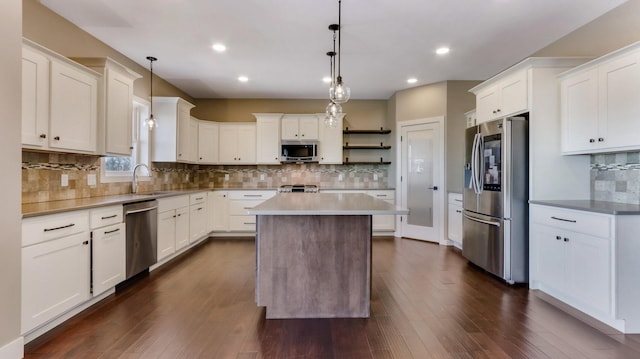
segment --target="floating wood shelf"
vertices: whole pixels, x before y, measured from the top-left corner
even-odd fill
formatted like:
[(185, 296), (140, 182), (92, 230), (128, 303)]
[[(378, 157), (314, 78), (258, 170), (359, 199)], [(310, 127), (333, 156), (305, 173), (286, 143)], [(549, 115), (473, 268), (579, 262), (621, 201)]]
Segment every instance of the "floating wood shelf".
[(348, 127), (344, 130), (343, 129), (343, 134), (387, 134), (391, 133), (391, 129), (385, 129), (381, 128), (378, 130), (351, 130), (350, 131)]
[(343, 146), (343, 149), (348, 149), (346, 150), (353, 149), (389, 149), (392, 147), (390, 146), (370, 145), (362, 145), (354, 146), (347, 145)]
[(358, 161), (356, 162), (343, 162), (343, 165), (377, 165), (381, 164), (384, 165), (388, 165), (392, 163), (390, 162), (370, 162), (362, 161)]

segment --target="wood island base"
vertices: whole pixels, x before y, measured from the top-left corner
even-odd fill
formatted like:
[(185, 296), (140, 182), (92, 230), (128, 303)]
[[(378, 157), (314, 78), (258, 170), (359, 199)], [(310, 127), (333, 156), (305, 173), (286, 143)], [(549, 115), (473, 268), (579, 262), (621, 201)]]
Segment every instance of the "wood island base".
[(365, 318), (370, 316), (371, 261), (371, 240), (372, 236), (371, 215), (257, 215), (256, 253), (256, 302), (258, 306), (266, 306), (266, 319), (285, 318)]

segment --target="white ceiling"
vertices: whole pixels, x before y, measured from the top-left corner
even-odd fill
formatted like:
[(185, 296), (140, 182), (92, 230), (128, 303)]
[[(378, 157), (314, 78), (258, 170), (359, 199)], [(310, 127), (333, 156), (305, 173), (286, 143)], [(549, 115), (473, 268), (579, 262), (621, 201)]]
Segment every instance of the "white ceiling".
[[(327, 28), (330, 23), (337, 23), (338, 0), (40, 0), (43, 4), (133, 60), (148, 68), (147, 56), (155, 56), (154, 72), (195, 98), (328, 98), (328, 85), (320, 80), (329, 74), (329, 59), (326, 54), (332, 47), (332, 34)], [(342, 74), (355, 99), (387, 99), (398, 90), (446, 80), (484, 80), (624, 2), (619, 0), (342, 0)], [(214, 42), (224, 43), (228, 50), (220, 55), (210, 48)], [(452, 49), (448, 55), (438, 56), (433, 51), (444, 44)], [(238, 75), (247, 75), (250, 80), (246, 83), (237, 82)], [(405, 80), (415, 76), (419, 82), (410, 85)]]

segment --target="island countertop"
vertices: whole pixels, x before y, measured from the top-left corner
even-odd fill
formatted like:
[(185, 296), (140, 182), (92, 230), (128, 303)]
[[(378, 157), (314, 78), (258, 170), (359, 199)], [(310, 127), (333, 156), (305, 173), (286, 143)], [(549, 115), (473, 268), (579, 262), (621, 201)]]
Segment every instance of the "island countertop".
[(253, 215), (404, 215), (408, 214), (408, 210), (361, 193), (280, 193), (261, 204), (248, 210), (248, 214)]

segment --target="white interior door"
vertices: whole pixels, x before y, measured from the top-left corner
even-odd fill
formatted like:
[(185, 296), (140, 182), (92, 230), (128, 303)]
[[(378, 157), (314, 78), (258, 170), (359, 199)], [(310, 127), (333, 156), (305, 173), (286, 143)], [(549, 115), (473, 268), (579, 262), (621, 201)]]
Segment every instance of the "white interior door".
[(413, 121), (399, 124), (401, 139), (400, 162), (401, 166), (400, 173), (401, 207), (409, 209), (409, 215), (402, 216), (400, 224), (401, 236), (411, 238), (439, 243), (444, 241), (442, 228), (444, 183), (443, 172), (444, 156), (442, 126), (442, 118), (437, 118)]

